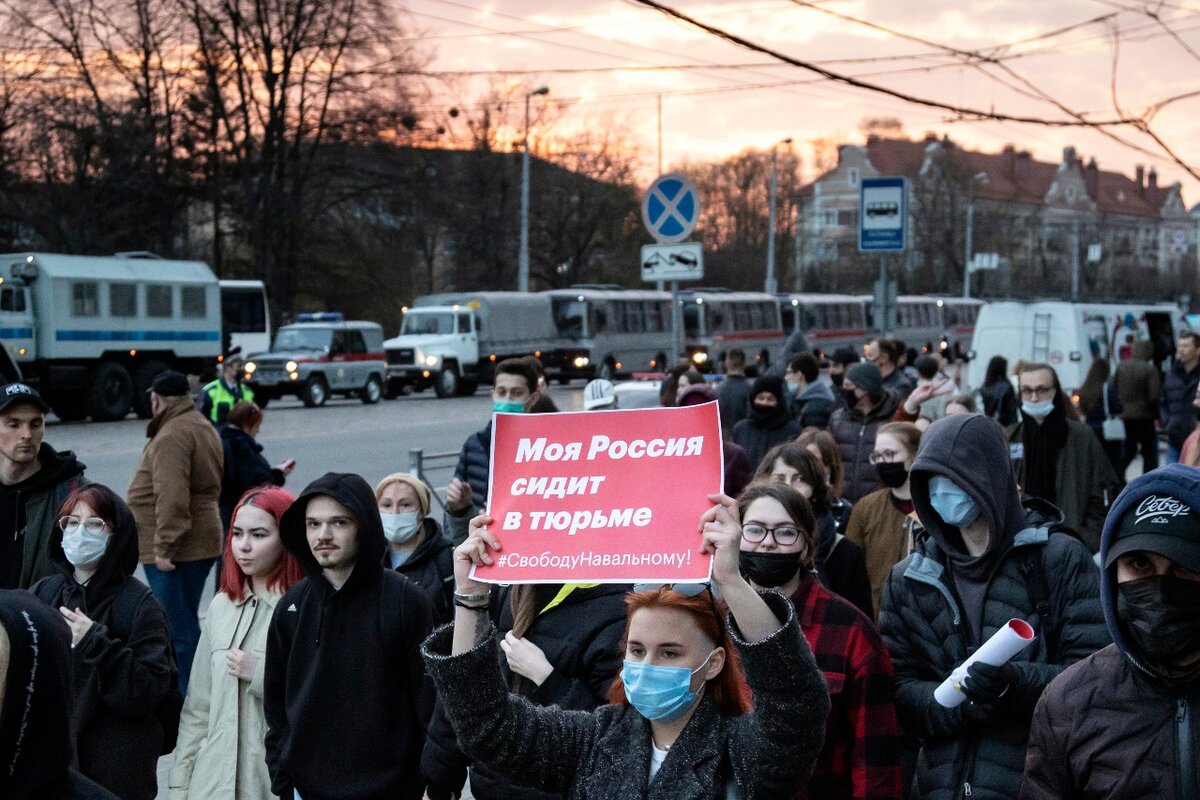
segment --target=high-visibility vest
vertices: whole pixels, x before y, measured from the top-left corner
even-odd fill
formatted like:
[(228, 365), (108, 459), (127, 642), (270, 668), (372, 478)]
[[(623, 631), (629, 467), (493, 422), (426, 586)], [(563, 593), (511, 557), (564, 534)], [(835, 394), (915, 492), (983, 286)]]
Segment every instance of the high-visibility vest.
[(229, 389), (219, 377), (205, 386), (202, 391), (208, 395), (211, 401), (209, 416), (214, 426), (223, 423), (231, 408), (238, 402), (253, 403), (254, 395), (251, 388), (239, 382), (236, 387), (236, 392)]

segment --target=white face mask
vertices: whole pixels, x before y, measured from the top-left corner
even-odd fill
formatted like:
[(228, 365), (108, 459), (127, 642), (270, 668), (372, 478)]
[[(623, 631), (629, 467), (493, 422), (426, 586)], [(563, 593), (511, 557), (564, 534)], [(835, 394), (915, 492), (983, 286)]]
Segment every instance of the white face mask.
[(393, 544), (400, 545), (410, 541), (420, 528), (422, 520), (418, 511), (411, 511), (398, 514), (381, 513), (381, 518), (386, 539)]
[(105, 554), (110, 536), (106, 532), (92, 533), (87, 531), (84, 525), (80, 524), (63, 532), (62, 546), (66, 557), (73, 566), (86, 568), (96, 565)]

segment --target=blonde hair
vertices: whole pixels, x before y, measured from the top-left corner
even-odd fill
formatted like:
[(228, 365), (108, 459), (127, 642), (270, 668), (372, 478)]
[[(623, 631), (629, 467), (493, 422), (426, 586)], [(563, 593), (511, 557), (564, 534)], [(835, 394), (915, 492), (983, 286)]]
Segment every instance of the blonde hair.
[(425, 482), (409, 473), (397, 472), (387, 476), (378, 483), (375, 489), (375, 495), (377, 502), (387, 487), (394, 483), (404, 483), (412, 487), (417, 496), (422, 518), (429, 515), (431, 507), (431, 490)]

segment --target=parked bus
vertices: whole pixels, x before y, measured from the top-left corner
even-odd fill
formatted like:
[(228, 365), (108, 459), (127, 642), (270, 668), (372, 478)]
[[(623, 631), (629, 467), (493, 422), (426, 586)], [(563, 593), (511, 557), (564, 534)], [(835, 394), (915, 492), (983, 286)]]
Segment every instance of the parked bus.
[(748, 361), (764, 369), (780, 356), (787, 337), (781, 323), (779, 301), (774, 295), (758, 292), (739, 292), (710, 288), (696, 288), (681, 292), (686, 353), (693, 364), (708, 371), (719, 370), (726, 352), (736, 348), (745, 351)]
[(582, 285), (577, 287), (544, 292), (551, 300), (558, 340), (544, 358), (548, 375), (564, 383), (574, 378), (602, 377), (608, 379), (638, 372), (664, 371), (668, 366), (668, 354), (672, 351), (671, 296), (666, 292), (630, 289), (604, 285)]
[(268, 301), (264, 282), (256, 280), (220, 280), (223, 351), (238, 347), (244, 355), (268, 351), (271, 345), (271, 327)]
[(839, 347), (846, 346), (859, 350), (869, 334), (867, 327), (865, 306), (862, 296), (838, 294), (786, 294), (779, 297), (784, 332), (789, 336), (797, 332), (804, 333), (808, 345), (818, 357), (825, 357)]

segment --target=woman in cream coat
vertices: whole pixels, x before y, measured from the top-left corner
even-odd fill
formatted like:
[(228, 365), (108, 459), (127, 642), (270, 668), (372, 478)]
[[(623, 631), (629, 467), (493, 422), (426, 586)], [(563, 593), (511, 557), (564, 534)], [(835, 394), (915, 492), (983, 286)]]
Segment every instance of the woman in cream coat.
[(220, 587), (209, 608), (191, 672), (188, 695), (182, 712), (174, 765), (169, 774), (170, 800), (272, 800), (271, 783), (266, 764), (264, 743), (266, 728), (262, 699), (266, 638), (273, 611), (280, 597), (303, 576), (298, 563), (284, 548), (279, 535), (279, 519), (294, 499), (290, 493), (274, 486), (249, 490), (236, 506), (222, 559)]

